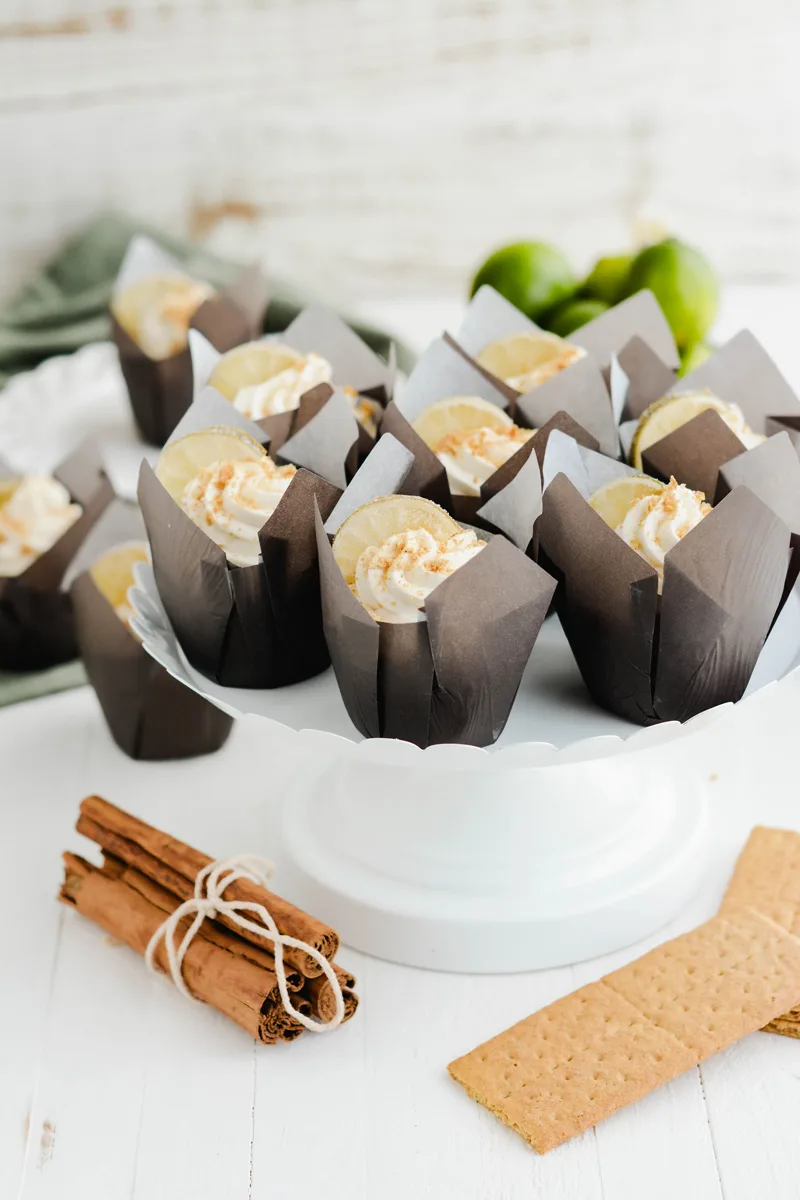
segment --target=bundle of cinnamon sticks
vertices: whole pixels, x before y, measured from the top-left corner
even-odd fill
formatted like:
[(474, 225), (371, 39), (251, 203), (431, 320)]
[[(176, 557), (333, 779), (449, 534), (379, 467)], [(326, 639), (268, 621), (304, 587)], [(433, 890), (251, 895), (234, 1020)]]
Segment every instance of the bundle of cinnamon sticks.
[[(74, 854), (64, 853), (65, 877), (58, 897), (143, 956), (152, 936), (181, 903), (193, 896), (196, 876), (213, 861), (210, 857), (150, 826), (97, 796), (82, 801), (76, 829), (101, 847), (103, 862), (101, 868)], [(283, 1009), (278, 988), (272, 942), (267, 937), (242, 929), (224, 914), (205, 920), (188, 948), (183, 963), (183, 978), (192, 994), (214, 1007), (265, 1044), (292, 1040), (305, 1030), (302, 1024)], [(355, 978), (332, 962), (340, 944), (337, 932), (256, 883), (242, 878), (227, 887), (224, 898), (264, 904), (281, 933), (306, 942), (331, 962), (342, 989), (345, 1021), (356, 1011)], [(336, 1005), (334, 990), (317, 962), (304, 952), (287, 946), (284, 951), (287, 982), (294, 1007), (306, 1016), (327, 1022), (333, 1017)], [(165, 945), (161, 940), (155, 955), (156, 966), (168, 973)], [(177, 941), (181, 940), (192, 919), (188, 917), (179, 925)]]

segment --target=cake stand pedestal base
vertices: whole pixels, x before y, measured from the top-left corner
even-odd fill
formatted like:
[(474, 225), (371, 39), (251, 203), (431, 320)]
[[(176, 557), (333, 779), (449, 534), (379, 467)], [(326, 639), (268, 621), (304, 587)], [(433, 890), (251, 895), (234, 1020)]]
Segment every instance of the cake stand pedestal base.
[(602, 955), (636, 942), (675, 918), (701, 882), (708, 811), (697, 771), (659, 770), (659, 757), (670, 749), (656, 746), (649, 750), (591, 761), (503, 770), (453, 770), (427, 756), (425, 766), (367, 760), (356, 755), (307, 766), (283, 802), (276, 890), (309, 912), (322, 913), (350, 947), (397, 963), (447, 971), (499, 973), (551, 968)]

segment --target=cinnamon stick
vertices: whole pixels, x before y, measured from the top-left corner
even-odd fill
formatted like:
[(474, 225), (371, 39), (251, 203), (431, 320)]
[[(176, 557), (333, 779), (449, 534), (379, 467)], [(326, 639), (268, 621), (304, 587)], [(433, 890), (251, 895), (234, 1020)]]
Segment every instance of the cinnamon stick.
[[(190, 992), (234, 1021), (253, 1037), (268, 1044), (297, 1037), (303, 1030), (302, 1025), (286, 1013), (280, 1002), (275, 975), (248, 958), (198, 934), (190, 944), (183, 962), (183, 974)], [(102, 869), (73, 854), (65, 853), (65, 877), (58, 899), (76, 909), (143, 956), (150, 939), (163, 922), (165, 913), (174, 911), (174, 898), (151, 882), (140, 891), (124, 879), (116, 864), (107, 861)], [(163, 941), (155, 954), (156, 964), (165, 972), (169, 969)], [(301, 1000), (297, 1007), (302, 1011), (311, 1011), (310, 1001)], [(179, 927), (178, 938), (182, 936), (191, 921), (188, 917)]]
[[(194, 882), (198, 873), (213, 861), (210, 857), (150, 826), (97, 796), (89, 796), (82, 803), (76, 828), (106, 851), (132, 866), (182, 900), (190, 898), (194, 892)], [(306, 942), (332, 961), (339, 947), (339, 937), (334, 930), (273, 893), (245, 879), (231, 884), (226, 891), (226, 899), (252, 901), (263, 904), (271, 914), (280, 932)], [(319, 965), (305, 953), (286, 947), (284, 960), (310, 979), (322, 974)], [(219, 920), (246, 940), (270, 951), (272, 944), (268, 938), (241, 929), (221, 913)]]
[[(336, 1009), (336, 1002), (333, 989), (326, 976), (322, 975), (305, 981), (301, 995), (309, 1002), (311, 1015), (316, 1019), (327, 1022), (333, 1019)], [(355, 985), (354, 977), (340, 968), (337, 964), (332, 964), (342, 990), (344, 1005), (344, 1021), (349, 1020), (357, 1010), (358, 998), (352, 989)]]
[[(173, 894), (154, 882), (149, 877), (103, 850), (103, 873), (112, 878), (119, 879), (138, 892), (162, 912), (162, 921), (178, 907), (178, 900)], [(241, 955), (270, 973), (275, 974), (274, 954), (267, 951), (234, 935), (214, 921), (206, 918), (196, 936), (203, 937), (229, 952)], [(289, 991), (299, 991), (307, 980), (297, 969), (284, 967)]]

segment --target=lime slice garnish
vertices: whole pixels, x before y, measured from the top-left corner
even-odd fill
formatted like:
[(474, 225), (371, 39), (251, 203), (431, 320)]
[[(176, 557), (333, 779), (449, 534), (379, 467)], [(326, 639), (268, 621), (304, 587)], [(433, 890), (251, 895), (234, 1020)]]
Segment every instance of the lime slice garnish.
[(451, 435), (479, 428), (489, 428), (499, 432), (513, 426), (513, 420), (495, 404), (476, 396), (454, 396), (436, 402), (423, 411), (412, 423), (414, 429), (431, 449), (436, 450), (443, 440)]
[(380, 546), (391, 536), (408, 530), (425, 529), (439, 541), (444, 541), (461, 531), (461, 526), (439, 505), (417, 496), (390, 495), (378, 498), (362, 506), (346, 519), (335, 536), (332, 549), (335, 559), (348, 583), (353, 584), (358, 560), (365, 547)]
[(233, 428), (218, 426), (191, 433), (166, 445), (161, 452), (156, 468), (156, 474), (161, 483), (175, 500), (180, 503), (187, 484), (204, 468), (216, 462), (254, 461), (266, 457), (266, 452), (261, 444), (244, 431)]

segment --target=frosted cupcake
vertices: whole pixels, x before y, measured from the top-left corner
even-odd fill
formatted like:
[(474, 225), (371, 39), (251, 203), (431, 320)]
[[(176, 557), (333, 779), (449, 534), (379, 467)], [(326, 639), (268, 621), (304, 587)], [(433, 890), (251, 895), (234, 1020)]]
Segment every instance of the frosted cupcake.
[[(126, 541), (109, 547), (72, 581), (71, 592), (81, 655), (110, 732), (118, 746), (132, 759), (157, 760), (185, 758), (213, 752), (226, 742), (233, 720), (168, 674), (144, 649), (129, 624), (132, 612), (126, 597), (134, 582), (133, 567), (148, 560), (147, 545), (140, 541)], [(117, 502), (106, 514), (107, 529), (98, 529), (99, 534), (139, 533), (140, 516)]]
[(800, 466), (787, 443), (775, 438), (731, 460), (730, 487), (717, 493), (713, 506), (702, 493), (672, 479), (668, 484), (561, 439), (551, 439), (544, 463), (545, 490), (538, 532), (541, 563), (560, 580), (555, 606), (589, 692), (604, 707), (639, 724), (688, 718), (719, 703), (737, 700), (743, 694), (770, 630), (797, 575), (796, 537), (800, 530)]
[(95, 448), (85, 444), (58, 467), (54, 476), (25, 476), (0, 480), (0, 669), (18, 671), (41, 669), (74, 659), (77, 651), (71, 601), (61, 586), (67, 568), (111, 498), (111, 488), (101, 469)]
[(422, 412), (412, 423), (412, 427), (435, 454), (445, 468), (451, 495), (480, 497), (482, 488), (496, 471), (507, 463), (532, 437), (536, 430), (519, 427), (507, 413), (496, 405), (477, 396), (453, 396), (436, 402)]
[(0, 482), (0, 578), (12, 578), (20, 576), (59, 541), (83, 514), (81, 505), (73, 502), (66, 487), (55, 478), (44, 476), (27, 476), (16, 480)]
[[(181, 434), (180, 427), (162, 452), (154, 473), (145, 462), (140, 475), (139, 497), (151, 547), (154, 576), (165, 609), (189, 662), (203, 674), (226, 686), (274, 687), (304, 679), (323, 670), (329, 661), (322, 632), (314, 528), (315, 502), (327, 516), (340, 492), (311, 471), (276, 464), (253, 434), (241, 428), (210, 425)], [(217, 404), (224, 410), (228, 404), (217, 396)], [(182, 425), (195, 416), (191, 409)]]
[(222, 352), (250, 339), (260, 327), (266, 300), (264, 289), (257, 272), (244, 272), (238, 282), (226, 291), (219, 291), (206, 281), (192, 276), (174, 259), (148, 238), (135, 236), (130, 243), (115, 283), (110, 309), (112, 331), (136, 423), (144, 440), (162, 446), (192, 401), (192, 376), (188, 342), (190, 329), (197, 329)]
[[(255, 421), (298, 410), (303, 396), (322, 385), (333, 382), (333, 365), (317, 353), (301, 354), (280, 342), (262, 340), (247, 343), (228, 352), (221, 357), (206, 381), (229, 400), (240, 413)], [(347, 395), (356, 418), (370, 436), (375, 437), (381, 406), (375, 401), (361, 396), (352, 388), (344, 386), (342, 390)]]
[(407, 485), (413, 457), (393, 436), (384, 434), (327, 521), (316, 520), (325, 633), (340, 691), (354, 726), (366, 736), (396, 737), (422, 746), (451, 741), (487, 746), (501, 734), (555, 587), (554, 581), (502, 536), (483, 538), (460, 526), (449, 513), (427, 499), (387, 490)]

